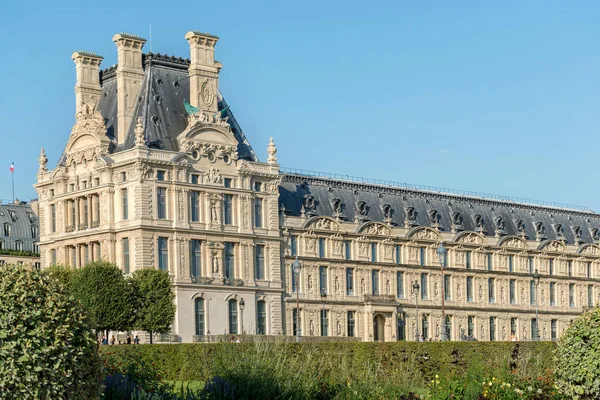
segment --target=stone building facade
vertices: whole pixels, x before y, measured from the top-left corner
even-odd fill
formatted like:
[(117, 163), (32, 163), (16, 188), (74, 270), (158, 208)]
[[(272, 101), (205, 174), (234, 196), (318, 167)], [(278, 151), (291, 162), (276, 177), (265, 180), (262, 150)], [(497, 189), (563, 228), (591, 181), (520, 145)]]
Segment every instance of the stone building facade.
[(23, 265), (34, 268), (40, 268), (39, 245), (39, 227), (37, 213), (37, 200), (28, 204), (17, 200), (16, 201), (0, 203), (0, 264), (14, 264)]
[[(42, 149), (36, 186), (39, 197), (41, 265), (60, 263), (76, 268), (96, 259), (116, 262), (126, 274), (140, 268), (159, 268), (170, 272), (176, 294), (177, 312), (173, 333), (185, 343), (213, 334), (295, 334), (297, 296), (302, 336), (354, 336), (366, 340), (414, 340), (417, 333), (434, 339), (440, 332), (442, 280), (435, 250), (442, 241), (449, 251), (445, 281), (448, 330), (453, 341), (465, 334), (483, 340), (506, 340), (512, 335), (526, 340), (531, 337), (538, 302), (540, 337), (557, 338), (572, 318), (600, 300), (600, 215), (591, 212), (356, 182), (281, 172), (273, 140), (267, 145), (268, 161), (260, 163), (217, 85), (222, 65), (213, 56), (218, 37), (194, 31), (185, 35), (190, 47), (190, 60), (142, 52), (145, 40), (130, 34), (115, 34), (119, 63), (101, 71), (102, 56), (78, 51), (72, 57), (76, 66), (76, 120), (58, 164), (52, 170)], [(291, 270), (291, 263), (297, 256), (302, 266), (297, 286)], [(535, 269), (542, 275), (538, 287), (530, 283)], [(419, 281), (420, 293), (413, 294), (412, 282)]]

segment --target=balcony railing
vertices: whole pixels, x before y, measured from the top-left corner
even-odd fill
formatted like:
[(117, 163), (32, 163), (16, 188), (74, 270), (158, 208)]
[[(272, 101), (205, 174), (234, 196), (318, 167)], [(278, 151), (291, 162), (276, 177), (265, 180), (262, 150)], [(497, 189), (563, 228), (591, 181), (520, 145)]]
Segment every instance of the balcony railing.
[(391, 303), (395, 303), (397, 298), (393, 295), (364, 295), (364, 301), (367, 302)]
[(76, 231), (75, 230), (75, 226), (73, 225), (69, 225), (65, 227), (65, 231), (68, 233)]
[(97, 221), (92, 221), (90, 225), (91, 228), (95, 228), (99, 227), (100, 223), (99, 220)]
[(88, 224), (86, 223), (81, 223), (80, 225), (79, 223), (78, 229), (81, 230), (86, 230), (88, 228)]
[(234, 278), (219, 278), (207, 277), (198, 276), (194, 277), (191, 277), (191, 282), (195, 284), (202, 284), (206, 285), (211, 284), (220, 285), (235, 286), (239, 287), (244, 285), (244, 281), (242, 279)]

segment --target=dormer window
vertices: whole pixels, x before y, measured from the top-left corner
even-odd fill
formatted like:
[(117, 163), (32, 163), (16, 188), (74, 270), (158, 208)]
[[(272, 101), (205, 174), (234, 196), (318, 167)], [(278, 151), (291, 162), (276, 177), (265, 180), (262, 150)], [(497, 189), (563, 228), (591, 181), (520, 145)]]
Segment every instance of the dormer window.
[(35, 217), (34, 213), (30, 212), (27, 212), (26, 214), (30, 222), (30, 223), (34, 223), (35, 221)]
[(9, 210), (9, 213), (12, 220), (14, 223), (17, 220), (16, 213), (14, 210)]
[(39, 229), (36, 225), (32, 225), (31, 228), (31, 237), (34, 239), (36, 239), (38, 235), (38, 231)]
[(19, 241), (18, 241), (16, 242), (15, 243), (15, 250), (18, 251), (23, 251), (23, 242)]
[(11, 225), (7, 223), (5, 223), (4, 226), (4, 236), (11, 236)]

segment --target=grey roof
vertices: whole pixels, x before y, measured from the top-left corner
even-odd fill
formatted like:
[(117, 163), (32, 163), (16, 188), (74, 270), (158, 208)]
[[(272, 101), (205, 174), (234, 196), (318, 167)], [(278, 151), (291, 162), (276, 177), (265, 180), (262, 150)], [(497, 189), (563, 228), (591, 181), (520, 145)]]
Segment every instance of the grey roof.
[[(39, 241), (39, 221), (37, 216), (29, 205), (19, 204), (21, 205), (10, 204), (0, 205), (0, 239), (3, 243), (3, 250), (16, 250), (15, 242), (19, 241), (23, 242), (23, 251), (33, 251), (33, 244)], [(10, 224), (10, 236), (4, 236), (4, 224)], [(32, 227), (35, 227), (35, 231), (32, 231)], [(33, 232), (36, 236), (32, 237)]]
[[(175, 151), (180, 151), (176, 138), (187, 126), (188, 116), (184, 106), (184, 99), (189, 101), (189, 60), (165, 55), (149, 53), (143, 55), (144, 76), (138, 95), (131, 122), (126, 134), (124, 143), (109, 149), (111, 153), (133, 148), (135, 141), (134, 131), (137, 118), (141, 116), (145, 129), (146, 143), (149, 147)], [(117, 134), (117, 94), (116, 65), (101, 71), (100, 76), (102, 94), (96, 108), (103, 115), (107, 128), (107, 136), (113, 140)], [(230, 108), (225, 112), (234, 135), (238, 141), (238, 158), (250, 161), (258, 161), (257, 157), (236, 120)], [(224, 109), (228, 105), (223, 97), (219, 92), (219, 109)], [(65, 158), (64, 152), (60, 159), (59, 164), (63, 162)]]
[[(364, 221), (373, 221), (384, 222), (384, 209), (388, 204), (391, 211), (391, 224), (398, 226), (404, 226), (407, 214), (413, 212), (414, 220), (410, 221), (410, 226), (433, 226), (431, 209), (436, 211), (439, 229), (443, 231), (451, 231), (453, 217), (461, 223), (457, 226), (457, 231), (478, 231), (476, 224), (477, 215), (481, 216), (483, 233), (489, 236), (495, 236), (498, 223), (504, 227), (500, 231), (500, 235), (520, 235), (518, 228), (521, 220), (527, 238), (536, 240), (536, 224), (542, 223), (544, 232), (541, 238), (545, 240), (552, 239), (564, 240), (568, 244), (575, 244), (575, 232), (580, 231), (579, 243), (592, 243), (600, 239), (600, 215), (594, 212), (487, 199), (379, 185), (361, 183), (293, 174), (283, 174), (280, 189), (280, 206), (284, 207), (286, 215), (300, 216), (304, 205), (306, 215), (333, 216), (333, 200), (339, 199), (342, 205), (341, 218), (348, 221), (354, 221), (357, 215)], [(366, 215), (362, 216), (358, 213), (359, 202), (364, 202)], [(563, 233), (559, 237), (558, 231)]]

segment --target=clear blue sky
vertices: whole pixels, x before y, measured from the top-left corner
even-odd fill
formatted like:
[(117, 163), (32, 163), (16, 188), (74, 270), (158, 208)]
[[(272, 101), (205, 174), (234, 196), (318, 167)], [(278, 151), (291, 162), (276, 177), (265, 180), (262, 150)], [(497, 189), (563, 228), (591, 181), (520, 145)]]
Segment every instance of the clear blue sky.
[(35, 197), (34, 184), (40, 146), (45, 148), (53, 167), (67, 141), (74, 118), (75, 68), (70, 56), (76, 50), (93, 51), (105, 57), (102, 68), (116, 63), (116, 49), (111, 39), (116, 32), (132, 32), (148, 39), (152, 24), (152, 51), (186, 57), (190, 56), (184, 34), (193, 28), (220, 36), (216, 58), (224, 64), (219, 85), (259, 157), (265, 161), (268, 138), (273, 135), (278, 148), (278, 158), (282, 166), (583, 205), (600, 212), (600, 188), (598, 180), (600, 69), (600, 3), (596, 1), (378, 1), (374, 2), (334, 1), (149, 1), (87, 2), (77, 1), (38, 1), (3, 3), (0, 30), (0, 117), (3, 142), (0, 148), (0, 199), (11, 199), (9, 165), (15, 161), (16, 195), (24, 201)]

